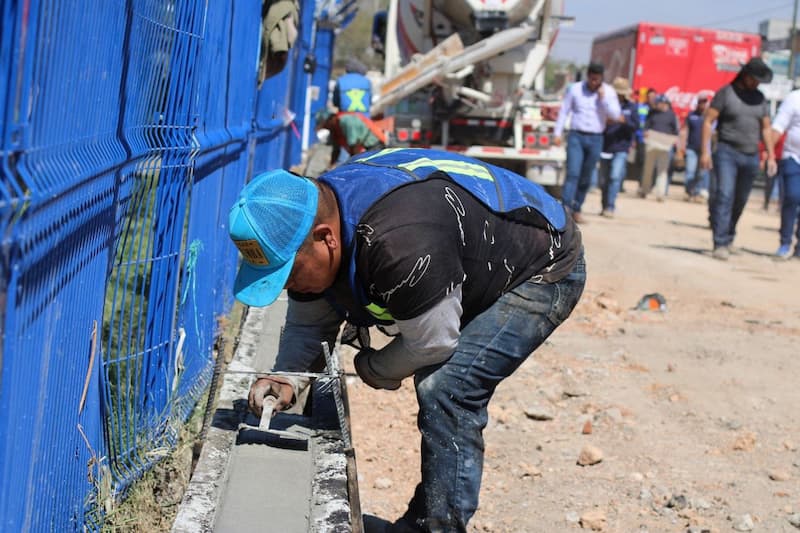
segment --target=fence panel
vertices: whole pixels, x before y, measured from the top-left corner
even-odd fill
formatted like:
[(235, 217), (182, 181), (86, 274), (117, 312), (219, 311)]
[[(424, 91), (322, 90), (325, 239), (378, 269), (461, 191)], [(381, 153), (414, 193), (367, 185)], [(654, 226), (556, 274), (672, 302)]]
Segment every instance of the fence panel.
[(120, 117), (119, 90), (121, 77), (120, 54), (124, 15), (113, 3), (97, 6), (92, 11), (53, 0), (4, 7), (3, 27), (11, 30), (2, 37), (12, 51), (4, 113), (4, 183), (12, 201), (4, 205), (4, 253), (5, 311), (0, 402), (0, 478), (0, 510), (5, 530), (34, 530), (80, 528), (87, 496), (101, 493), (101, 459), (105, 453), (99, 390), (99, 339), (104, 301), (102, 291), (87, 291), (87, 287), (103, 287), (107, 274), (114, 222), (115, 167), (127, 157), (116, 135)]
[(0, 531), (62, 531), (100, 528), (108, 506), (174, 445), (178, 430), (209, 381), (219, 317), (230, 310), (237, 255), (227, 236), (227, 212), (252, 170), (263, 171), (299, 161), (299, 141), (309, 77), (301, 65), (316, 39), (313, 24), (314, 0), (301, 2), (301, 41), (284, 70), (256, 89), (256, 72), (260, 46), (261, 0), (8, 0), (0, 4), (0, 158), (0, 323), (3, 332), (0, 354)]

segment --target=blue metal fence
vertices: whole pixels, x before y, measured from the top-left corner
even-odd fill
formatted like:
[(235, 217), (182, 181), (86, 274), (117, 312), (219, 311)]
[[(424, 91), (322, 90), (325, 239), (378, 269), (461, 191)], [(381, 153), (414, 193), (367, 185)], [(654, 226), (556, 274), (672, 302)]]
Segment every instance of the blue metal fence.
[[(326, 100), (334, 24), (317, 23), (337, 10), (336, 2), (300, 1), (299, 38), (284, 69), (256, 89), (261, 33), (262, 0), (6, 0), (0, 3), (0, 134), (2, 138), (0, 186), (0, 392), (0, 531), (61, 531), (99, 528), (104, 509), (175, 443), (178, 429), (209, 382), (219, 318), (229, 312), (237, 255), (227, 236), (227, 212), (243, 183), (254, 173), (300, 162), (304, 117)], [(310, 83), (319, 86), (319, 101), (309, 104)], [(303, 71), (311, 54), (316, 58), (317, 72)]]

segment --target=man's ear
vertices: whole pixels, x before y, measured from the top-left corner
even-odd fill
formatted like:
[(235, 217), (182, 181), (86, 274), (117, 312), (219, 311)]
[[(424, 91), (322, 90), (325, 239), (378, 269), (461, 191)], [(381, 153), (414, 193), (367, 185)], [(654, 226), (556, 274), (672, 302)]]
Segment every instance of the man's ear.
[(313, 231), (314, 240), (323, 241), (329, 248), (334, 249), (338, 247), (338, 236), (335, 234), (334, 229), (331, 225), (322, 223), (316, 226)]

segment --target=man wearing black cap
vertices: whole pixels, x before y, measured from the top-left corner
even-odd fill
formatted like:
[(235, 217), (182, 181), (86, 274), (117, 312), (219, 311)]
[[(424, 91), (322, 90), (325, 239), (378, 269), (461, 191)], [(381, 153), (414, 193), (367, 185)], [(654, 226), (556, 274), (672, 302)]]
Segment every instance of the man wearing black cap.
[[(706, 111), (703, 124), (700, 165), (702, 169), (713, 169), (710, 187), (709, 209), (713, 238), (713, 258), (726, 261), (730, 255), (737, 222), (747, 202), (753, 182), (759, 171), (759, 141), (763, 138), (767, 154), (767, 175), (775, 175), (777, 168), (775, 158), (768, 104), (762, 92), (757, 88), (760, 83), (769, 83), (772, 79), (772, 71), (760, 58), (754, 57), (745, 64), (731, 83), (721, 88), (715, 95)], [(712, 125), (717, 121), (718, 143), (712, 159), (710, 148)]]

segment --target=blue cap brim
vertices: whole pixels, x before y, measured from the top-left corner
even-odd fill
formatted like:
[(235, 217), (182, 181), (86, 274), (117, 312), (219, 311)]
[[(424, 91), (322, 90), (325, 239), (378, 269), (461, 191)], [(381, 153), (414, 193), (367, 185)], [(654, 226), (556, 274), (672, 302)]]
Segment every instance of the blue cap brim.
[(243, 303), (250, 306), (261, 307), (270, 305), (277, 299), (285, 286), (292, 269), (296, 253), (282, 267), (266, 274), (263, 268), (256, 268), (246, 263), (242, 263), (237, 274), (234, 285), (234, 296)]

